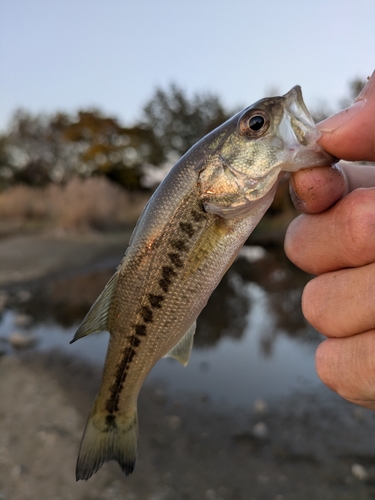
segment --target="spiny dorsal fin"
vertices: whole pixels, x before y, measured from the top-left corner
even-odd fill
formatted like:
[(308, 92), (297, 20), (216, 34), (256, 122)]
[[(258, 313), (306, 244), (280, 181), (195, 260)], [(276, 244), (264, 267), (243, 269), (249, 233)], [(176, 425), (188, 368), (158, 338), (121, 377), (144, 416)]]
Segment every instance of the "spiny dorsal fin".
[(72, 343), (83, 337), (95, 332), (108, 331), (108, 313), (114, 290), (117, 284), (119, 275), (117, 271), (109, 281), (100, 295), (94, 303), (82, 322), (70, 343)]
[(194, 322), (187, 332), (177, 344), (167, 353), (165, 357), (172, 357), (180, 361), (185, 367), (188, 363), (193, 343), (194, 336), (196, 328), (196, 322)]

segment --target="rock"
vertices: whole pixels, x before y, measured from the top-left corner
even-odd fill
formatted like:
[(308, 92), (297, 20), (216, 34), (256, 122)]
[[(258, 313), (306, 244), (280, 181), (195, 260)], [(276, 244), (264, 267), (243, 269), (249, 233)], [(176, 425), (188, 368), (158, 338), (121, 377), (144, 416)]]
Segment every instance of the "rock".
[(215, 491), (212, 489), (207, 489), (205, 493), (205, 498), (208, 500), (216, 500), (217, 497)]
[(30, 291), (26, 290), (20, 290), (16, 295), (17, 300), (22, 303), (29, 301), (32, 295)]
[(32, 317), (32, 316), (25, 314), (19, 314), (17, 315), (16, 315), (13, 322), (15, 326), (20, 327), (25, 327), (31, 324), (33, 318)]
[(259, 246), (252, 246), (246, 245), (241, 248), (239, 255), (247, 260), (251, 263), (253, 263), (264, 258), (265, 257), (267, 252), (266, 251), (263, 247)]
[(364, 467), (361, 465), (356, 463), (352, 465), (351, 470), (354, 477), (361, 481), (365, 481), (368, 477), (368, 473)]
[(268, 409), (268, 407), (267, 403), (263, 399), (259, 398), (255, 400), (253, 404), (253, 409), (255, 413), (259, 415), (263, 415), (267, 413)]
[(18, 332), (16, 331), (11, 334), (8, 339), (11, 346), (15, 349), (25, 349), (33, 347), (36, 343), (38, 338), (34, 335), (30, 333), (22, 332)]
[(256, 423), (252, 430), (254, 436), (260, 439), (264, 439), (268, 437), (269, 431), (267, 426), (263, 421)]
[(4, 310), (9, 299), (9, 295), (8, 294), (5, 290), (1, 290), (0, 293), (0, 312)]
[(157, 404), (163, 405), (166, 403), (167, 399), (166, 395), (164, 391), (160, 389), (159, 389), (157, 390), (156, 390), (154, 395), (154, 399)]
[(181, 427), (182, 423), (182, 421), (180, 417), (176, 415), (172, 415), (167, 417), (169, 427), (173, 429), (177, 429)]

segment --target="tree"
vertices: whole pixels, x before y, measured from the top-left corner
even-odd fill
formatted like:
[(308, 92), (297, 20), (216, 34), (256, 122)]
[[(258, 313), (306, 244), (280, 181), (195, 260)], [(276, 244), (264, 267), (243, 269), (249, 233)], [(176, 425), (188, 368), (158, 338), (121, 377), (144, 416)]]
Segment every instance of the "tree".
[(226, 120), (229, 116), (217, 96), (209, 93), (196, 94), (190, 99), (184, 91), (175, 84), (171, 84), (167, 90), (156, 89), (155, 94), (145, 106), (143, 112), (143, 118), (140, 124), (148, 130), (152, 130), (162, 150), (164, 161), (174, 161), (182, 155), (201, 138)]
[(348, 92), (348, 96), (343, 98), (338, 101), (338, 106), (330, 107), (327, 103), (323, 101), (321, 102), (313, 108), (311, 113), (316, 123), (320, 122), (341, 109), (347, 108), (351, 105), (362, 89), (366, 85), (366, 80), (358, 77), (350, 81), (348, 85), (349, 89)]
[(339, 101), (339, 104), (342, 109), (349, 107), (353, 102), (364, 87), (366, 85), (367, 81), (364, 79), (358, 77), (356, 78), (355, 78), (349, 82), (349, 93), (348, 97), (345, 97)]
[(76, 145), (79, 151), (79, 174), (84, 175), (105, 175), (115, 181), (128, 188), (140, 188), (144, 165), (149, 163), (160, 162), (163, 158), (161, 149), (158, 145), (152, 130), (140, 126), (128, 127), (122, 127), (116, 118), (103, 116), (98, 110), (80, 111), (76, 119), (69, 124), (64, 131), (64, 139)]
[(45, 115), (32, 115), (23, 110), (17, 110), (11, 122), (9, 132), (1, 137), (2, 149), (2, 171), (6, 170), (11, 178), (16, 182), (23, 182), (33, 185), (42, 185), (52, 181), (59, 182), (71, 171), (74, 153), (62, 139), (63, 131), (69, 121), (69, 117), (61, 112), (51, 116)]
[[(232, 114), (225, 110), (218, 97), (210, 93), (197, 93), (190, 97), (177, 85), (171, 84), (166, 90), (158, 88), (144, 108), (142, 119), (129, 127), (122, 126), (117, 118), (103, 115), (98, 109), (82, 110), (73, 116), (63, 113), (33, 115), (23, 110), (17, 111), (14, 115), (8, 131), (0, 137), (0, 187), (10, 182), (22, 182), (33, 185), (41, 185), (51, 182), (65, 182), (73, 176), (104, 175), (128, 188), (138, 189), (144, 186), (147, 172), (151, 180), (149, 186), (160, 176), (154, 173), (165, 173), (183, 154), (201, 138), (222, 123)], [(366, 82), (357, 77), (349, 83), (349, 96), (339, 102), (341, 107), (349, 105)], [(327, 105), (320, 104), (312, 113), (316, 121), (320, 121), (333, 112)]]
[(98, 110), (79, 111), (75, 117), (60, 113), (49, 115), (33, 115), (21, 110), (14, 114), (9, 131), (0, 138), (0, 185), (10, 181), (39, 186), (52, 182), (61, 183), (76, 175), (86, 177), (92, 175), (104, 175), (128, 188), (140, 189), (144, 165), (149, 163), (157, 164), (163, 161), (163, 154), (152, 130), (136, 126), (127, 128), (122, 126), (116, 118), (103, 116)]

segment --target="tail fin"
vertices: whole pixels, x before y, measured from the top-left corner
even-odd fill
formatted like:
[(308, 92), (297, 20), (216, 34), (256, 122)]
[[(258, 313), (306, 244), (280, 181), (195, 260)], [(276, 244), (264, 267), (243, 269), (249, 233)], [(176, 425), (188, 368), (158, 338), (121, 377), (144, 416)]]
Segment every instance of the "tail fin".
[(102, 466), (105, 461), (116, 460), (126, 475), (130, 474), (134, 468), (137, 456), (138, 444), (138, 427), (137, 410), (135, 409), (133, 413), (129, 415), (102, 413), (96, 412), (95, 407), (90, 412), (83, 436), (79, 452), (76, 469), (76, 477), (77, 481), (81, 479), (87, 480)]

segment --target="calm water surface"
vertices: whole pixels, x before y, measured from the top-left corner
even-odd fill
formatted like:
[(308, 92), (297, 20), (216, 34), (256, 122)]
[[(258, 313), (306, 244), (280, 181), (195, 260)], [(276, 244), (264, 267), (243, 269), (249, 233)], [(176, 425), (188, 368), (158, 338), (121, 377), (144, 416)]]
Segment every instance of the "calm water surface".
[[(290, 394), (295, 390), (309, 391), (316, 388), (321, 384), (315, 372), (314, 363), (315, 349), (321, 339), (320, 335), (305, 323), (300, 308), (300, 299), (303, 287), (309, 278), (289, 263), (281, 251), (266, 251), (261, 248), (245, 247), (243, 252), (223, 279), (199, 318), (194, 346), (189, 365), (185, 368), (173, 359), (160, 360), (150, 374), (148, 380), (161, 382), (167, 393), (176, 398), (183, 393), (189, 392), (199, 396), (207, 396), (215, 402), (235, 406), (250, 407), (258, 397), (270, 401)], [(35, 349), (42, 350), (58, 349), (101, 366), (104, 361), (108, 340), (108, 333), (94, 334), (71, 345), (69, 343), (86, 311), (110, 277), (117, 262), (110, 264), (103, 262), (94, 269), (83, 273), (60, 277), (34, 290), (30, 299), (5, 311), (1, 317), (0, 336), (5, 346), (7, 338), (15, 331), (30, 330), (39, 340)], [(30, 325), (21, 327), (16, 325), (22, 313), (32, 316)]]

